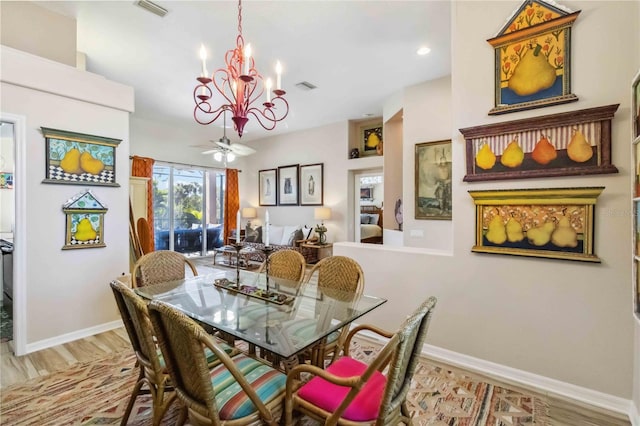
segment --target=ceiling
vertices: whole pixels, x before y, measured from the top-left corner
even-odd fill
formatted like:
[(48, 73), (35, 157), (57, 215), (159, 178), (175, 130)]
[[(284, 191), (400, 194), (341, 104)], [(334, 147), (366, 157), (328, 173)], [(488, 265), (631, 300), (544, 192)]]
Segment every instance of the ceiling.
[[(450, 74), (450, 1), (309, 1), (243, 1), (243, 34), (246, 42), (251, 43), (258, 72), (275, 80), (275, 61), (280, 60), (284, 68), (282, 82), (290, 108), (289, 116), (271, 132), (264, 131), (251, 119), (242, 138), (243, 142), (273, 134), (301, 130), (341, 121), (362, 119), (368, 115), (381, 116), (383, 103), (402, 88)], [(39, 5), (77, 20), (77, 48), (87, 55), (87, 70), (135, 88), (135, 116), (186, 127), (199, 126), (193, 119), (193, 92), (201, 67), (199, 56), (200, 45), (204, 44), (208, 52), (207, 68), (210, 72), (222, 66), (225, 52), (234, 47), (237, 34), (237, 3), (233, 1), (155, 1), (170, 12), (163, 19), (128, 1), (41, 1)], [(206, 126), (208, 139), (218, 139), (222, 134), (221, 122)], [(303, 81), (311, 82), (317, 89), (305, 92), (294, 85)], [(432, 51), (424, 56), (417, 56), (416, 50), (427, 45)], [(238, 136), (230, 131), (232, 141), (238, 142)]]

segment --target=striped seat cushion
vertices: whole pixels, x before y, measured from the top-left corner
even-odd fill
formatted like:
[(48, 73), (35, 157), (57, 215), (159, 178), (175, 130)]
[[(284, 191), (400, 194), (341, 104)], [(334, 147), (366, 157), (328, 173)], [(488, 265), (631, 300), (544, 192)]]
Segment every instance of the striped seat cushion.
[[(257, 409), (224, 365), (220, 364), (212, 369), (210, 375), (215, 394), (219, 415), (222, 420), (231, 420), (245, 417), (257, 412)], [(286, 384), (286, 375), (258, 361), (243, 354), (238, 354), (232, 358), (237, 368), (241, 372), (262, 401), (266, 403), (279, 396), (284, 392)]]
[[(377, 418), (386, 383), (386, 377), (377, 370), (365, 384), (344, 412), (342, 418), (354, 421), (370, 421)], [(331, 413), (335, 412), (351, 388), (333, 384), (320, 377), (315, 377), (298, 390), (299, 397)], [(327, 372), (339, 377), (350, 377), (362, 375), (367, 368), (366, 364), (348, 357), (342, 357), (328, 367)]]

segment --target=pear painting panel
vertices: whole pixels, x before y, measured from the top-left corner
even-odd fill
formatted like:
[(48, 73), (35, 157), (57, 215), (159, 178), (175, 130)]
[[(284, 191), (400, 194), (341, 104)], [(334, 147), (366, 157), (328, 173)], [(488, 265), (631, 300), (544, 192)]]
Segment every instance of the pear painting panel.
[(611, 120), (618, 107), (618, 104), (564, 113), (461, 129), (467, 143), (466, 150), (467, 173), (463, 180), (471, 181), (530, 178), (594, 174), (617, 173), (617, 168), (611, 164)]
[(53, 183), (87, 185), (114, 186), (120, 186), (116, 181), (116, 160), (115, 149), (122, 140), (46, 128), (42, 127), (42, 131), (46, 141), (46, 177), (42, 183)]
[(512, 17), (496, 36), (488, 41), (495, 48), (495, 107), (488, 113), (492, 115), (576, 101), (577, 97), (571, 93), (570, 76), (571, 26), (580, 12), (574, 12), (553, 2), (548, 3), (542, 0), (527, 0), (515, 11)]
[(63, 205), (63, 211), (66, 216), (66, 222), (65, 245), (61, 248), (68, 249), (107, 247), (104, 241), (104, 216), (107, 210), (106, 206), (98, 200), (90, 190), (88, 190), (73, 197)]
[(533, 189), (517, 190), (469, 191), (476, 205), (476, 243), (472, 249), (472, 252), (504, 254), (597, 262), (601, 261), (594, 253), (593, 235), (595, 202), (603, 187), (585, 188)]

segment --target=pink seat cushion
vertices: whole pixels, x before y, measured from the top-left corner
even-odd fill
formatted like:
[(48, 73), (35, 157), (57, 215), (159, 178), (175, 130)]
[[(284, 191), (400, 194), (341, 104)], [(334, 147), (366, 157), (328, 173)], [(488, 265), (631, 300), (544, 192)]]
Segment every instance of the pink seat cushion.
[[(386, 383), (386, 377), (377, 370), (367, 382), (345, 411), (342, 417), (353, 421), (369, 421), (377, 418)], [(329, 412), (335, 412), (351, 388), (333, 384), (319, 377), (315, 377), (299, 389), (297, 396)], [(336, 376), (345, 378), (363, 374), (367, 368), (366, 364), (348, 357), (342, 357), (327, 368), (327, 371)]]

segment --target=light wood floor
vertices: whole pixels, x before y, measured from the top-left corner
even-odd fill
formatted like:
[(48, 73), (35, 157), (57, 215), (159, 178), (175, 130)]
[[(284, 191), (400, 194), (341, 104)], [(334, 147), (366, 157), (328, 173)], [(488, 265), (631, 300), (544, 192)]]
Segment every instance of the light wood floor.
[[(84, 362), (105, 357), (126, 350), (131, 350), (126, 331), (122, 328), (114, 330), (19, 357), (13, 355), (11, 342), (0, 343), (0, 389), (60, 370), (65, 369), (76, 362)], [(607, 426), (630, 425), (629, 419), (620, 414), (608, 412), (599, 408), (586, 406), (578, 403), (547, 395), (550, 407), (551, 426)], [(472, 376), (481, 377), (484, 381), (526, 392), (535, 392), (535, 390), (525, 388), (516, 384), (503, 382), (494, 378), (485, 376), (472, 372), (465, 372)], [(450, 368), (461, 370), (441, 363), (433, 362), (439, 365)]]

